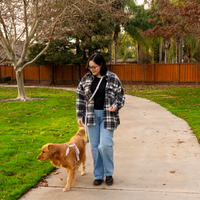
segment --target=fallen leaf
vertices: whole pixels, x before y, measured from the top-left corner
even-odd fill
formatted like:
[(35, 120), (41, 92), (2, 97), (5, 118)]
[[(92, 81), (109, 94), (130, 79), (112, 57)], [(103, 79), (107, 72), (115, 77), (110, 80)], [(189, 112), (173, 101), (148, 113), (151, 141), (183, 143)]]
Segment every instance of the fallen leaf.
[(175, 173), (175, 171), (170, 171), (170, 173)]
[(54, 172), (54, 176), (55, 175), (59, 174), (59, 172)]
[(48, 184), (47, 183), (43, 183), (41, 184), (45, 187), (48, 187)]
[(14, 176), (14, 174), (13, 173), (9, 173), (8, 176)]
[(180, 143), (180, 144), (185, 142), (180, 140), (177, 142)]

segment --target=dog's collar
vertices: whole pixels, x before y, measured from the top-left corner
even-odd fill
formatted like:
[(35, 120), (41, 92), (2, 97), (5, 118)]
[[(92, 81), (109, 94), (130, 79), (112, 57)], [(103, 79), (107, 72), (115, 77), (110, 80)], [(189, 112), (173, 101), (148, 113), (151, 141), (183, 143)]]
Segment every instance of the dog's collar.
[(66, 157), (69, 153), (69, 147), (74, 147), (75, 145), (76, 154), (77, 162), (80, 160), (79, 157), (80, 152), (76, 145), (75, 144), (74, 142), (73, 144), (69, 145), (66, 151)]

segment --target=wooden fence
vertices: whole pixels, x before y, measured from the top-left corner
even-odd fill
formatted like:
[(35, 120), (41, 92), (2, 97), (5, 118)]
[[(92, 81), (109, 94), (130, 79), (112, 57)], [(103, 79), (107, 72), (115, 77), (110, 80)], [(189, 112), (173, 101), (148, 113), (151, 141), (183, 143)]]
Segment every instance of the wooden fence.
[[(109, 70), (117, 74), (120, 80), (125, 83), (139, 83), (154, 84), (158, 83), (175, 84), (193, 84), (200, 80), (200, 76), (198, 76), (199, 70), (197, 65), (193, 64), (149, 64), (145, 65), (133, 64), (124, 64), (120, 65), (119, 64), (115, 65), (108, 65)], [(51, 68), (50, 66), (42, 66), (38, 67), (32, 66), (27, 66), (23, 71), (23, 76), (25, 84), (50, 84)], [(65, 66), (56, 66), (54, 72), (54, 80), (56, 84), (77, 83), (77, 66), (71, 65)], [(0, 66), (0, 83), (3, 76), (11, 76), (12, 82), (16, 82), (16, 75), (14, 70), (12, 66), (4, 66)], [(85, 73), (85, 66), (81, 66), (81, 77), (83, 77)]]

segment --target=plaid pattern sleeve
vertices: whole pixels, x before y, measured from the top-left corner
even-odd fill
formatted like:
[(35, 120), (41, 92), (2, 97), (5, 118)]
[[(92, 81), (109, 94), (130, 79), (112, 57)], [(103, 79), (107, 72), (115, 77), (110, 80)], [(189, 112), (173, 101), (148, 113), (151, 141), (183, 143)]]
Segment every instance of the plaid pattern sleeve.
[[(123, 107), (125, 102), (125, 97), (123, 88), (121, 82), (117, 76), (117, 75), (109, 71), (107, 73), (107, 80), (108, 82), (106, 88), (105, 94), (104, 113), (104, 127), (107, 129), (111, 130), (115, 130), (120, 123), (119, 113), (119, 109)], [(108, 110), (110, 106), (114, 106), (117, 108), (115, 112), (109, 112)]]
[(115, 106), (118, 110), (124, 106), (125, 100), (125, 96), (123, 88), (121, 83), (119, 79), (118, 78), (118, 83), (115, 94), (115, 100), (113, 104), (113, 106)]
[[(105, 90), (104, 111), (104, 128), (110, 130), (115, 130), (120, 123), (119, 114), (119, 109), (123, 107), (125, 102), (125, 97), (123, 88), (121, 83), (119, 79), (116, 74), (113, 73), (108, 70), (105, 77), (107, 81), (106, 87)], [(91, 86), (92, 82), (94, 79), (93, 75), (89, 74), (86, 74), (82, 79), (78, 86), (77, 91), (76, 110), (77, 114), (77, 118), (80, 118), (85, 119), (86, 103), (88, 101), (92, 94), (91, 90)], [(91, 126), (95, 125), (94, 108), (94, 100), (93, 98), (89, 104), (88, 103), (87, 110), (87, 126)], [(112, 106), (116, 106), (116, 108), (117, 108), (115, 112), (110, 112), (108, 109)]]
[(86, 110), (86, 104), (85, 95), (83, 87), (82, 82), (80, 82), (77, 89), (77, 93), (76, 106), (77, 119), (80, 118), (84, 118), (85, 108)]

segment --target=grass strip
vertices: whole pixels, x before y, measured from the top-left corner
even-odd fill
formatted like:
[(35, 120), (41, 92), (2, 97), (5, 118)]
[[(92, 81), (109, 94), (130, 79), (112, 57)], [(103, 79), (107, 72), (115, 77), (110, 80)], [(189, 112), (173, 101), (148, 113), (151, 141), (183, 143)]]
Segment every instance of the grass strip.
[(200, 117), (199, 113), (200, 109), (200, 87), (196, 86), (177, 86), (155, 85), (147, 85), (143, 86), (139, 85), (124, 85), (125, 93), (131, 95), (151, 100), (159, 104), (175, 115), (185, 120), (190, 126), (194, 131), (194, 132), (200, 142)]
[[(71, 91), (44, 88), (42, 89), (26, 89), (27, 95), (31, 97), (42, 98), (46, 100), (22, 102), (0, 102), (0, 187), (0, 199), (16, 200), (26, 191), (35, 185), (45, 176), (55, 168), (48, 161), (42, 162), (37, 161), (37, 157), (43, 144), (50, 142), (55, 143), (62, 143), (67, 141), (75, 134), (78, 129), (78, 126), (76, 120), (76, 108), (75, 110), (76, 93)], [(199, 140), (200, 140), (200, 118), (199, 114), (200, 104), (199, 99), (200, 89), (199, 87), (173, 86), (152, 86), (124, 85), (125, 93), (127, 94), (144, 98), (154, 101), (167, 109), (177, 116), (186, 120), (193, 130)], [(15, 98), (17, 95), (17, 89), (0, 87), (0, 99), (9, 98)]]
[[(25, 192), (35, 185), (45, 176), (53, 170), (54, 168), (49, 161), (41, 162), (37, 161), (37, 156), (39, 155), (41, 147), (47, 143), (62, 143), (66, 142), (77, 132), (78, 128), (76, 117), (76, 109), (75, 105), (76, 99), (76, 93), (72, 91), (68, 91), (62, 90), (45, 88), (41, 89), (26, 89), (27, 96), (38, 98), (45, 98), (45, 100), (21, 102), (0, 102), (0, 200), (16, 200)], [(9, 98), (17, 98), (17, 88), (8, 88), (0, 87), (0, 99)]]

